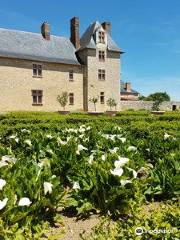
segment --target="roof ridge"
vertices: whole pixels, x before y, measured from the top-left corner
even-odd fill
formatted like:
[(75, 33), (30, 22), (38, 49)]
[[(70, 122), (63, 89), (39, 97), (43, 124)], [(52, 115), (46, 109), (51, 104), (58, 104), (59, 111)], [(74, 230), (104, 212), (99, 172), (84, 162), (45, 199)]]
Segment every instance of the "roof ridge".
[[(11, 32), (16, 32), (30, 34), (38, 35), (38, 36), (43, 34), (40, 33), (32, 32), (21, 30), (12, 29), (2, 28), (0, 26), (0, 30), (3, 30)], [(51, 35), (51, 36), (60, 38), (64, 38), (69, 39), (68, 37), (60, 36), (52, 34)]]

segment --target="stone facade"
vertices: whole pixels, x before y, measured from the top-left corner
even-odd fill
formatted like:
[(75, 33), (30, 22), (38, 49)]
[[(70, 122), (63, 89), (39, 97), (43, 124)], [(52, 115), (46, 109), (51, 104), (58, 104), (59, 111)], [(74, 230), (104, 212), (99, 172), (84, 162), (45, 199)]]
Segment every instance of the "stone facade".
[[(98, 97), (97, 111), (103, 112), (109, 109), (106, 103), (109, 97), (115, 99), (117, 105), (116, 109), (120, 111), (120, 57), (121, 51), (117, 46), (110, 36), (111, 29), (111, 24), (106, 22), (102, 24), (95, 22), (87, 29), (82, 40), (79, 37), (79, 19), (75, 17), (70, 22), (71, 35), (70, 39), (54, 36), (50, 34), (50, 27), (48, 23), (43, 23), (41, 27), (41, 34), (30, 33), (0, 29), (0, 111), (56, 111), (63, 110), (57, 100), (57, 96), (63, 92), (72, 93), (74, 97), (74, 104), (68, 104), (65, 110), (72, 111), (94, 111), (94, 106), (89, 100), (94, 97)], [(38, 104), (33, 104), (34, 98), (33, 92), (42, 92), (42, 103)], [(42, 67), (42, 76), (34, 76), (33, 69), (34, 65)], [(105, 72), (105, 79), (99, 81), (98, 72), (102, 68)], [(99, 51), (103, 51), (105, 55), (104, 61), (100, 61), (99, 56)], [(103, 32), (104, 42), (100, 42), (99, 32)], [(70, 72), (73, 72), (73, 81), (69, 80)], [(100, 99), (102, 100), (102, 92), (104, 95), (104, 104)], [(12, 52), (8, 50), (11, 43), (12, 48)], [(13, 35), (16, 36), (13, 43)], [(6, 44), (6, 40), (11, 42)], [(3, 55), (5, 51), (7, 54)]]
[[(67, 105), (67, 109), (71, 111), (83, 111), (83, 66), (69, 65), (63, 64), (49, 63), (41, 62), (42, 66), (42, 77), (33, 77), (32, 64), (38, 62), (33, 62), (31, 61), (18, 59), (0, 58), (0, 87), (1, 91), (0, 96), (0, 111), (17, 111), (21, 110), (38, 111), (58, 111), (63, 109), (57, 101), (57, 96), (63, 92), (61, 91), (66, 91), (69, 93), (74, 93), (74, 105)], [(36, 106), (32, 105), (32, 90), (43, 90), (43, 95), (42, 106)], [(74, 81), (69, 81), (69, 71), (74, 70)]]
[[(151, 110), (152, 108), (153, 102), (151, 101), (125, 101), (121, 100), (121, 110), (133, 109), (136, 110), (144, 109)], [(160, 110), (168, 111), (175, 110), (180, 110), (180, 102), (175, 101), (171, 101), (169, 102), (163, 102), (160, 106)]]

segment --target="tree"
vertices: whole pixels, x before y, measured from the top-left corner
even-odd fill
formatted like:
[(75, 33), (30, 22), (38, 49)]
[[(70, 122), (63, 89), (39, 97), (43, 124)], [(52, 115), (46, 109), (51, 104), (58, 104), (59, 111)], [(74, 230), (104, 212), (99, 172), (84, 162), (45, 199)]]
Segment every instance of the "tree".
[(116, 108), (117, 104), (115, 101), (115, 99), (111, 98), (110, 97), (107, 101), (107, 104), (110, 108), (111, 111), (113, 106), (114, 107)]
[(63, 106), (64, 111), (65, 109), (65, 108), (68, 102), (68, 93), (66, 92), (62, 92), (62, 94), (57, 96), (57, 100), (60, 104), (62, 108)]
[(155, 101), (160, 100), (161, 102), (166, 101), (170, 101), (170, 96), (165, 92), (157, 92), (152, 94), (151, 94), (144, 100), (149, 101)]
[(94, 98), (92, 98), (88, 100), (94, 104), (94, 108), (96, 112), (96, 103), (98, 102), (98, 98), (92, 97)]
[(156, 92), (158, 93), (151, 94), (148, 96), (148, 100), (150, 101), (154, 101), (153, 102), (152, 110), (157, 111), (159, 111), (159, 107), (162, 102), (166, 101), (170, 101), (170, 99), (169, 95), (165, 92)]

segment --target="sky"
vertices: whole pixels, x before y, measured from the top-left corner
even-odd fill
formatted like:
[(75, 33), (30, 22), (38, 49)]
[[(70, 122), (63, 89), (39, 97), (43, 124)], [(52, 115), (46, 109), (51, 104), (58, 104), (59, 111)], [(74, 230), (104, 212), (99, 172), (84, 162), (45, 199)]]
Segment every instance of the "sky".
[(121, 57), (122, 64), (121, 67), (121, 79), (125, 82), (131, 82), (133, 88), (145, 96), (155, 92), (166, 91), (170, 96), (172, 100), (180, 100), (180, 0), (96, 0), (84, 1), (86, 0), (32, 0), (28, 1), (18, 0), (0, 0), (0, 28), (6, 28), (34, 32), (40, 32), (40, 26), (42, 22), (47, 21), (51, 26), (51, 34), (69, 37), (70, 28), (69, 21), (74, 15), (80, 17), (80, 33), (82, 34), (91, 23), (97, 20), (100, 22), (110, 21), (112, 25), (112, 37), (121, 49), (125, 52)]

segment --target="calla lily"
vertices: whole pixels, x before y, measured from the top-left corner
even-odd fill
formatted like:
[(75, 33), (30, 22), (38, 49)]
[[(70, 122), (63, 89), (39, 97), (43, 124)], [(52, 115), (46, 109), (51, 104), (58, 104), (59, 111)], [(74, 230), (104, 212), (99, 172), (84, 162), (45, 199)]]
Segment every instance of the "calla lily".
[(4, 162), (11, 163), (15, 164), (17, 160), (16, 158), (8, 155), (4, 155), (6, 156), (2, 156), (2, 160), (0, 161)]
[(169, 134), (165, 133), (164, 136), (164, 140), (168, 139), (170, 136)]
[(52, 192), (52, 186), (54, 185), (49, 182), (44, 182), (44, 192), (45, 196), (48, 192), (50, 195)]
[(130, 168), (126, 168), (130, 171), (132, 171), (134, 179), (135, 178), (137, 177), (137, 173), (134, 169)]
[(73, 187), (73, 189), (80, 189), (80, 186), (78, 182), (74, 182)]
[(6, 206), (8, 199), (9, 198), (6, 198), (1, 201), (0, 199), (0, 210), (1, 210)]
[(133, 146), (129, 146), (127, 150), (130, 151), (136, 151), (137, 149), (137, 147)]
[(80, 153), (80, 151), (85, 150), (89, 150), (87, 148), (80, 144), (79, 143), (76, 153), (77, 154), (79, 155)]
[(119, 168), (123, 166), (128, 162), (129, 162), (129, 159), (124, 157), (119, 157), (119, 160), (115, 161), (114, 164), (115, 168)]
[(52, 139), (54, 137), (50, 134), (48, 134), (45, 136), (49, 139)]
[(109, 152), (113, 154), (117, 152), (119, 149), (120, 148), (116, 147), (113, 149), (108, 150), (111, 151)]
[(27, 139), (23, 142), (30, 146), (32, 146), (31, 140)]
[(105, 161), (106, 157), (104, 153), (101, 157), (102, 160)]
[(112, 174), (116, 176), (120, 176), (119, 177), (123, 174), (123, 169), (121, 168), (115, 168), (114, 170), (110, 170), (111, 174)]
[(122, 180), (124, 179), (120, 180), (121, 185), (124, 186), (129, 183), (133, 183), (132, 182), (131, 180)]
[(19, 201), (18, 206), (28, 206), (32, 203), (29, 198), (25, 197), (23, 199), (22, 197)]
[(122, 143), (126, 142), (126, 138), (122, 138), (124, 137), (120, 138), (118, 139), (120, 139)]
[(92, 153), (89, 157), (88, 162), (89, 164), (93, 164), (92, 163), (94, 159), (94, 155)]
[(6, 184), (6, 181), (4, 179), (0, 179), (0, 189), (1, 191)]

